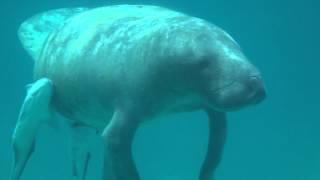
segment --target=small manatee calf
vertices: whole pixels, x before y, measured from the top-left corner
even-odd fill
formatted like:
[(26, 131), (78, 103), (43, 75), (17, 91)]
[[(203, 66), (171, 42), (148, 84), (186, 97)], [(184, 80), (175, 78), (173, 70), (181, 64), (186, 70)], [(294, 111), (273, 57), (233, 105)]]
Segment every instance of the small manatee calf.
[(25, 21), (18, 30), (19, 37), (24, 47), (35, 61), (34, 74), (34, 82), (27, 87), (27, 94), (23, 103), (13, 136), (12, 142), (15, 156), (11, 179), (18, 180), (34, 148), (35, 136), (41, 125), (54, 121), (57, 114), (66, 118), (73, 130), (72, 143), (73, 159), (73, 179), (84, 180), (87, 166), (90, 158), (88, 145), (90, 133), (98, 133), (104, 141), (104, 163), (103, 180), (139, 180), (140, 178), (132, 157), (131, 146), (136, 130), (142, 122), (173, 113), (203, 110), (207, 113), (209, 121), (209, 139), (207, 153), (199, 174), (199, 180), (214, 179), (214, 172), (221, 160), (226, 134), (226, 113), (238, 109), (261, 102), (265, 97), (265, 88), (259, 71), (247, 59), (234, 39), (220, 28), (204, 20), (161, 7), (145, 5), (117, 5), (90, 9), (82, 8), (58, 9), (39, 14)]

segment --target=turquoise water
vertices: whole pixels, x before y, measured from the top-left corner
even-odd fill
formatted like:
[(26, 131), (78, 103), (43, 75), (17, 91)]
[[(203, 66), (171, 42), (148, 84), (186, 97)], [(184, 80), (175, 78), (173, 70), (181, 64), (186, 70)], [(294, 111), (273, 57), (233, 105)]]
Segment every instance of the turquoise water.
[[(284, 0), (280, 1), (272, 0), (267, 1), (251, 0), (244, 1), (232, 0), (199, 0), (195, 1), (187, 0), (114, 1), (80, 0), (76, 1), (72, 0), (40, 1), (24, 2), (16, 0), (8, 1), (2, 0), (0, 5), (1, 10), (0, 77), (0, 124), (0, 180), (8, 179), (11, 166), (12, 154), (10, 143), (10, 139), (25, 92), (25, 84), (32, 82), (32, 60), (22, 48), (16, 36), (16, 30), (23, 20), (38, 12), (61, 7), (88, 6), (95, 6), (121, 3), (156, 4), (182, 11), (208, 20), (222, 27), (232, 35), (239, 43), (245, 53), (256, 66), (261, 70), (267, 87), (268, 97), (262, 104), (229, 114), (229, 124), (228, 137), (223, 160), (217, 172), (217, 180), (320, 180), (320, 94), (319, 54), (320, 50), (320, 3), (315, 0)], [(199, 167), (204, 155), (207, 137), (206, 118), (202, 112), (175, 115), (160, 121), (151, 122), (140, 128), (134, 143), (134, 155), (143, 180), (195, 180)], [(54, 180), (59, 179), (64, 180), (71, 179), (71, 160), (69, 146), (69, 130), (64, 125), (59, 131), (46, 127), (40, 130), (37, 140), (37, 148), (26, 169), (22, 179), (31, 180)], [(93, 159), (89, 168), (87, 179), (92, 180), (98, 179), (101, 175), (101, 161), (102, 155), (101, 144), (97, 139), (92, 145)]]

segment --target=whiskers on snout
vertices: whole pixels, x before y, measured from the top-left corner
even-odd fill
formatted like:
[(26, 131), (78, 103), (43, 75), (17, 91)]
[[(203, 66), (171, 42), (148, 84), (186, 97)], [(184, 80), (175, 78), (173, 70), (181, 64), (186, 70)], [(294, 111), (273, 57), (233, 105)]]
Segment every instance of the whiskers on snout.
[(263, 101), (266, 97), (266, 92), (264, 84), (260, 75), (252, 75), (254, 76), (249, 76), (248, 83), (249, 88), (251, 92), (250, 98), (252, 102), (252, 104), (257, 104)]

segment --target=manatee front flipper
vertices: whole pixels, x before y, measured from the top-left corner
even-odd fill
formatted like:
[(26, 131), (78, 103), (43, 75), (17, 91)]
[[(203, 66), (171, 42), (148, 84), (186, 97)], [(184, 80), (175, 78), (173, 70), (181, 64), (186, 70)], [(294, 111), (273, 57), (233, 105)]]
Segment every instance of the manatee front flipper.
[(84, 180), (86, 175), (88, 165), (90, 158), (90, 151), (89, 153), (90, 147), (91, 138), (96, 132), (96, 130), (89, 127), (83, 126), (76, 126), (72, 127), (72, 158), (73, 180)]
[(103, 180), (138, 180), (140, 179), (133, 160), (131, 149), (132, 142), (136, 131), (138, 126), (139, 117), (135, 113), (131, 113), (127, 111), (116, 110), (109, 125), (105, 128), (102, 135), (105, 145), (104, 169)]
[(20, 177), (27, 162), (33, 151), (34, 147), (34, 139), (37, 131), (40, 125), (45, 122), (49, 119), (51, 115), (50, 104), (52, 93), (52, 82), (48, 79), (44, 78), (37, 81), (33, 84), (28, 86), (27, 94), (23, 103), (15, 129), (13, 134), (12, 141), (13, 148), (15, 157), (11, 176), (11, 180), (16, 180), (20, 179)]
[(213, 180), (214, 178), (214, 172), (219, 164), (220, 161), (222, 156), (224, 144), (225, 144), (227, 126), (226, 117), (226, 113), (222, 112), (218, 112), (213, 110), (207, 109), (209, 110), (206, 110), (209, 120), (209, 133), (207, 153), (203, 164), (201, 169), (200, 174), (199, 180)]

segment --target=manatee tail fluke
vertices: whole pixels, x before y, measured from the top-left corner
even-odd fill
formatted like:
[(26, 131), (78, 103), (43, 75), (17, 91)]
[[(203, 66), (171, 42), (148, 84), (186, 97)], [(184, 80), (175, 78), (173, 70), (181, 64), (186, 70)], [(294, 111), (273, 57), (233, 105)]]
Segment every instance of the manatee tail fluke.
[(49, 34), (58, 27), (69, 18), (75, 15), (87, 10), (87, 8), (66, 8), (62, 9), (53, 10), (35, 15), (24, 22), (19, 28), (18, 32), (18, 36), (24, 47), (33, 58), (34, 60), (38, 59), (44, 44)]
[(12, 144), (14, 152), (14, 161), (12, 170), (11, 175), (11, 180), (19, 180), (22, 173), (28, 160), (32, 154), (35, 146), (35, 137), (38, 129), (41, 124), (46, 122), (50, 115), (50, 104), (52, 93), (52, 84), (50, 80), (46, 79), (40, 79), (29, 87), (27, 94), (23, 103), (15, 129), (12, 138)]

